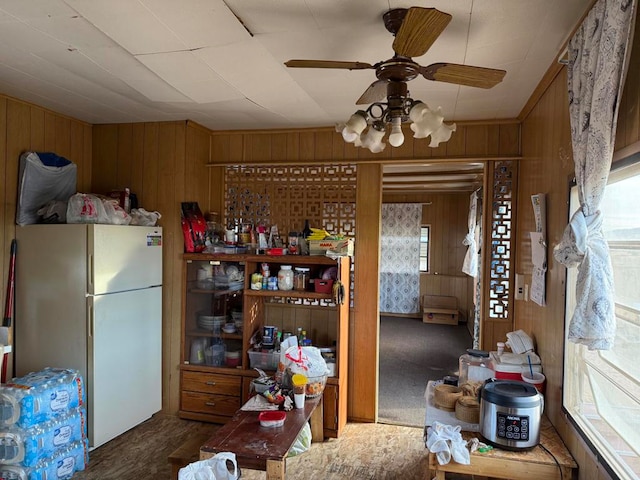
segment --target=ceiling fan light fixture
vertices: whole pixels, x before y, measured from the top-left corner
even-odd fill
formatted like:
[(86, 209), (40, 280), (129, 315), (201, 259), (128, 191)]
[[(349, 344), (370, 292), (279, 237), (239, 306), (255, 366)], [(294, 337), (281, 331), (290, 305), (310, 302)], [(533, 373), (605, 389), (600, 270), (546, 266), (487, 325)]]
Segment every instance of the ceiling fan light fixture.
[(441, 112), (441, 107), (434, 111), (430, 109), (427, 105), (419, 101), (410, 111), (410, 118), (413, 122), (410, 127), (414, 134), (414, 138), (426, 138), (441, 127), (444, 121), (444, 117)]
[(390, 134), (388, 138), (389, 143), (394, 147), (398, 147), (402, 145), (404, 141), (404, 135), (402, 129), (402, 117), (393, 117), (391, 124), (391, 130)]
[(442, 125), (435, 131), (431, 133), (431, 141), (429, 146), (432, 148), (438, 147), (439, 143), (448, 141), (454, 131), (456, 131), (456, 123), (449, 125), (442, 123)]
[(375, 121), (371, 126), (367, 132), (362, 142), (362, 147), (369, 149), (373, 153), (379, 153), (383, 151), (386, 146), (386, 144), (382, 142), (382, 138), (384, 137), (385, 133), (385, 124), (380, 121)]
[(362, 133), (368, 125), (368, 114), (362, 110), (358, 110), (352, 115), (342, 128), (341, 132), (344, 140), (348, 143), (354, 143), (358, 141)]

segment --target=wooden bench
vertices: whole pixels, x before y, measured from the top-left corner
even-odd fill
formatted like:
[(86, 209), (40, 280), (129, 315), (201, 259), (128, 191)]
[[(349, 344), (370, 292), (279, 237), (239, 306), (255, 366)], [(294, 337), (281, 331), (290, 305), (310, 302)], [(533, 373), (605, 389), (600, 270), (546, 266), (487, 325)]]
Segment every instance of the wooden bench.
[[(471, 454), (470, 465), (459, 464), (452, 460), (447, 464), (440, 466), (434, 453), (429, 453), (429, 479), (444, 480), (446, 472), (469, 475), (474, 477), (483, 476), (494, 478), (517, 480), (569, 480), (577, 478), (577, 464), (564, 444), (553, 426), (547, 418), (543, 416), (541, 427), (540, 444), (531, 450), (511, 451), (496, 448), (484, 453), (475, 452)], [(480, 438), (478, 433), (463, 432), (463, 438), (467, 440), (473, 437)]]
[(453, 296), (427, 295), (423, 295), (422, 299), (423, 315), (423, 323), (445, 324), (454, 325), (458, 325), (459, 313), (457, 298)]
[(231, 420), (218, 430), (200, 446), (200, 459), (203, 460), (211, 457), (220, 452), (233, 452), (241, 469), (250, 469), (266, 471), (266, 480), (285, 480), (286, 457), (305, 424), (309, 421), (311, 426), (312, 434), (312, 441), (324, 441), (322, 396), (312, 398), (306, 398), (305, 409), (294, 409), (288, 412), (283, 427), (267, 428), (261, 427), (258, 418), (259, 412), (246, 411), (238, 410)]

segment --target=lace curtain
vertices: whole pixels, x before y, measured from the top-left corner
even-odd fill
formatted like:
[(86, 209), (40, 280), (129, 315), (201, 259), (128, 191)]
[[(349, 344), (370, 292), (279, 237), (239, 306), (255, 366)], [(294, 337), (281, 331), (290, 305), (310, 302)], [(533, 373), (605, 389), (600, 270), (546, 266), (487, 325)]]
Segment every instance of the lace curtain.
[(589, 349), (605, 350), (612, 349), (616, 330), (613, 276), (608, 247), (602, 231), (602, 217), (599, 207), (606, 185), (613, 155), (619, 100), (622, 94), (628, 56), (627, 48), (634, 23), (636, 4), (635, 0), (598, 0), (569, 43), (568, 87), (571, 133), (576, 179), (581, 206), (573, 215), (560, 243), (554, 250), (555, 259), (568, 267), (578, 267), (576, 295), (577, 304), (569, 326), (568, 339), (573, 342), (586, 345)]
[(468, 246), (463, 263), (462, 272), (472, 277), (476, 277), (478, 273), (478, 265), (477, 228), (478, 200), (478, 191), (474, 191), (470, 197), (470, 202), (468, 218), (468, 232), (463, 241), (464, 245)]
[(382, 226), (380, 272), (380, 311), (386, 313), (402, 313), (406, 314), (419, 312), (420, 276), (420, 235), (422, 216), (422, 204), (382, 204)]

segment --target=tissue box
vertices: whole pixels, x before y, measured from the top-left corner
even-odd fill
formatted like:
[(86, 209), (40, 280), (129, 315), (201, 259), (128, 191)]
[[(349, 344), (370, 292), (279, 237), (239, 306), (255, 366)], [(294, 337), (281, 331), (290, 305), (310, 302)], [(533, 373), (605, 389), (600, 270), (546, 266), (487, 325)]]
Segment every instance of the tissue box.
[(354, 252), (354, 244), (353, 239), (331, 240), (325, 239), (327, 240), (309, 240), (309, 249), (310, 255), (325, 255), (328, 249), (341, 255), (353, 256)]

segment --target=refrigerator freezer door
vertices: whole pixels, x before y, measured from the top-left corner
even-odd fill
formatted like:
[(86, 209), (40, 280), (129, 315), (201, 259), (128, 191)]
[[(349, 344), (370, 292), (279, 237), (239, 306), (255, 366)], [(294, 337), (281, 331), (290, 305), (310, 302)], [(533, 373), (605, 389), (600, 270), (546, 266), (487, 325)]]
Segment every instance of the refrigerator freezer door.
[(97, 447), (145, 420), (161, 409), (162, 387), (162, 325), (162, 298), (161, 287), (150, 288), (87, 298), (89, 324), (88, 375), (87, 379), (89, 420), (88, 428), (90, 447)]
[(40, 370), (46, 366), (77, 369), (86, 380), (87, 351), (86, 292), (87, 276), (86, 257), (86, 225), (62, 225), (29, 225), (16, 228), (17, 247), (16, 272), (16, 315), (14, 352), (16, 375), (21, 376)]
[(89, 267), (94, 275), (89, 274), (89, 283), (87, 287), (87, 293), (95, 295), (124, 291), (155, 286), (162, 284), (162, 227), (104, 225), (90, 225), (88, 232), (88, 245)]

